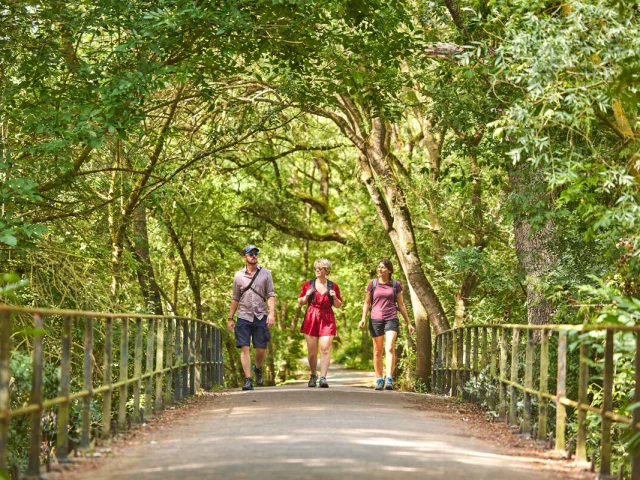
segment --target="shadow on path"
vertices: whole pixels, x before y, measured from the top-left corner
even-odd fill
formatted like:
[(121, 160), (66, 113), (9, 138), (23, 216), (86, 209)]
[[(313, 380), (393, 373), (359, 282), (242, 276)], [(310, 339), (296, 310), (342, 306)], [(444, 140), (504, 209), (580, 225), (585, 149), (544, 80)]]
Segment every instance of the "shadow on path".
[(151, 442), (129, 448), (123, 454), (104, 462), (87, 476), (77, 474), (71, 478), (90, 478), (94, 480), (133, 478), (138, 480), (211, 478), (218, 479), (382, 479), (391, 477), (415, 479), (434, 478), (448, 479), (537, 480), (555, 478), (547, 472), (537, 471), (533, 460), (509, 456), (499, 449), (476, 439), (466, 437), (453, 422), (427, 416), (416, 407), (419, 395), (352, 387), (373, 383), (373, 375), (337, 367), (332, 370), (329, 389), (307, 388), (306, 384), (264, 388), (249, 392), (231, 391), (216, 396), (201, 405), (196, 413), (185, 416)]

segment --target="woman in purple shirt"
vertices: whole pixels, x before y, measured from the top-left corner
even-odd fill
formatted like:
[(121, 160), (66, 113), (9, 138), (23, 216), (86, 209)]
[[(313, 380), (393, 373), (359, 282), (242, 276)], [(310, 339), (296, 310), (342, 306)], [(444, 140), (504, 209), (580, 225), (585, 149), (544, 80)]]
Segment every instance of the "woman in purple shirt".
[[(399, 281), (391, 278), (393, 271), (393, 264), (386, 258), (382, 258), (377, 267), (378, 278), (370, 281), (367, 287), (367, 292), (363, 307), (362, 319), (359, 324), (361, 330), (365, 326), (367, 314), (370, 312), (369, 330), (373, 341), (374, 353), (374, 368), (377, 378), (375, 390), (393, 390), (393, 382), (392, 375), (395, 368), (396, 360), (395, 345), (399, 330), (398, 309), (408, 325), (409, 334), (413, 334), (415, 330), (409, 319), (403, 299), (402, 292), (402, 287)], [(382, 359), (383, 339), (386, 346), (386, 381), (384, 380)]]

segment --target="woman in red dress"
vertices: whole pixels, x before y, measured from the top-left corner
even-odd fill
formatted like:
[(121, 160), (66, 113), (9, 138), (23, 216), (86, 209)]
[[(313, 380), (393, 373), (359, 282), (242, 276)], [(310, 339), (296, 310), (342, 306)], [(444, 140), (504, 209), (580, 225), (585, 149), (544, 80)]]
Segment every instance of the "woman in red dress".
[(319, 385), (322, 388), (329, 388), (326, 378), (330, 362), (330, 352), (333, 338), (336, 334), (336, 322), (332, 307), (340, 308), (343, 303), (338, 285), (327, 278), (331, 270), (331, 261), (321, 258), (314, 262), (316, 279), (304, 283), (298, 299), (300, 305), (309, 304), (308, 308), (300, 331), (305, 335), (308, 351), (308, 359), (311, 372), (310, 379), (308, 383), (308, 387), (317, 387), (317, 368), (318, 346), (321, 353), (321, 361)]

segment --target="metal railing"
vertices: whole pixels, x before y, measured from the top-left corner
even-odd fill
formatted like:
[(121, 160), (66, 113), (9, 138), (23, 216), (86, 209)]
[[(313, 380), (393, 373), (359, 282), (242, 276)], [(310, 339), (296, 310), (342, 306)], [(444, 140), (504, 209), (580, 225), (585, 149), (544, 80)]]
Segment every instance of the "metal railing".
[[(93, 397), (102, 394), (102, 407), (99, 436), (108, 440), (116, 430), (126, 430), (130, 423), (139, 423), (167, 404), (196, 393), (196, 376), (202, 388), (210, 389), (223, 383), (223, 364), (221, 330), (213, 324), (192, 318), (149, 315), (100, 313), (80, 311), (25, 308), (0, 305), (0, 472), (7, 471), (8, 435), (11, 419), (27, 415), (31, 417), (30, 440), (26, 476), (40, 477), (42, 448), (41, 425), (44, 410), (57, 406), (57, 429), (55, 455), (58, 461), (65, 462), (69, 455), (69, 415), (71, 402), (82, 398), (80, 450), (91, 447), (91, 405)], [(11, 381), (12, 329), (16, 315), (22, 317), (22, 324), (32, 321), (32, 328), (19, 334), (30, 341), (32, 372), (30, 399), (28, 404), (11, 409)], [(59, 365), (59, 394), (54, 398), (44, 398), (43, 375), (46, 357)], [(72, 360), (81, 360), (83, 374), (81, 381), (73, 382), (71, 372)], [(45, 352), (43, 341), (46, 327), (56, 332), (47, 331), (47, 342), (57, 343), (55, 352)], [(113, 327), (120, 336), (119, 357), (114, 357)], [(104, 354), (101, 365), (94, 357), (96, 339), (100, 341), (100, 346)], [(84, 336), (83, 345), (72, 344), (72, 336)], [(117, 415), (112, 405), (112, 397), (115, 392), (118, 398)], [(71, 384), (82, 384), (82, 390), (71, 392)], [(96, 338), (96, 326), (93, 322), (100, 322), (100, 337)], [(83, 326), (82, 331), (73, 330), (74, 321)], [(127, 413), (127, 402), (133, 401), (132, 413)], [(102, 385), (93, 385), (97, 376), (102, 378)], [(120, 375), (115, 383), (112, 375), (116, 369)], [(145, 358), (145, 372), (142, 371), (143, 354)], [(144, 394), (144, 409), (139, 408)], [(143, 352), (143, 337), (147, 344)], [(133, 350), (133, 365), (129, 362)], [(128, 331), (131, 323), (134, 331)], [(133, 346), (129, 341), (133, 335)], [(129, 371), (133, 366), (133, 376)]]
[[(640, 326), (600, 325), (547, 325), (543, 326), (523, 325), (471, 325), (453, 329), (437, 335), (434, 345), (433, 380), (435, 393), (454, 395), (461, 394), (470, 401), (478, 401), (483, 392), (463, 390), (465, 383), (480, 376), (482, 372), (497, 389), (497, 394), (487, 395), (482, 400), (504, 420), (513, 426), (519, 426), (523, 435), (535, 437), (539, 441), (548, 441), (548, 417), (550, 402), (556, 407), (555, 424), (555, 449), (563, 452), (567, 450), (566, 433), (567, 406), (577, 411), (577, 431), (575, 437), (575, 456), (577, 462), (587, 462), (587, 413), (590, 412), (600, 417), (600, 478), (611, 476), (612, 440), (612, 423), (622, 424), (634, 434), (640, 431), (640, 408), (633, 408), (631, 417), (614, 412), (613, 388), (615, 364), (626, 355), (633, 364), (635, 393), (632, 402), (636, 407), (640, 399)], [(577, 398), (567, 398), (567, 336), (574, 337), (579, 346)], [(593, 382), (601, 394), (601, 408), (594, 407), (589, 400), (589, 368), (600, 370)], [(550, 341), (555, 336), (557, 347), (555, 385), (549, 391)], [(631, 479), (640, 480), (640, 455), (632, 451), (631, 466)], [(537, 396), (537, 423), (534, 423), (532, 401)], [(622, 345), (632, 346), (631, 350), (621, 355)], [(521, 397), (523, 407), (520, 416), (518, 405)], [(595, 452), (591, 452), (591, 461), (594, 465)], [(522, 358), (522, 343), (524, 343), (524, 364)], [(534, 386), (534, 369), (538, 378)], [(524, 365), (524, 376), (521, 371)]]

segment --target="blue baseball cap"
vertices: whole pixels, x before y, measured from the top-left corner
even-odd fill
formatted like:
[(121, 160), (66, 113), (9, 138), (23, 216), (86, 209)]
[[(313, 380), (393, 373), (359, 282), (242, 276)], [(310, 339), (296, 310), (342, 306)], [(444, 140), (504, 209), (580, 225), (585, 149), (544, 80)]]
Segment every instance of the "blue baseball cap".
[(256, 246), (252, 245), (248, 245), (246, 246), (245, 246), (242, 252), (243, 252), (243, 256), (254, 250), (258, 251), (259, 253), (259, 249)]

